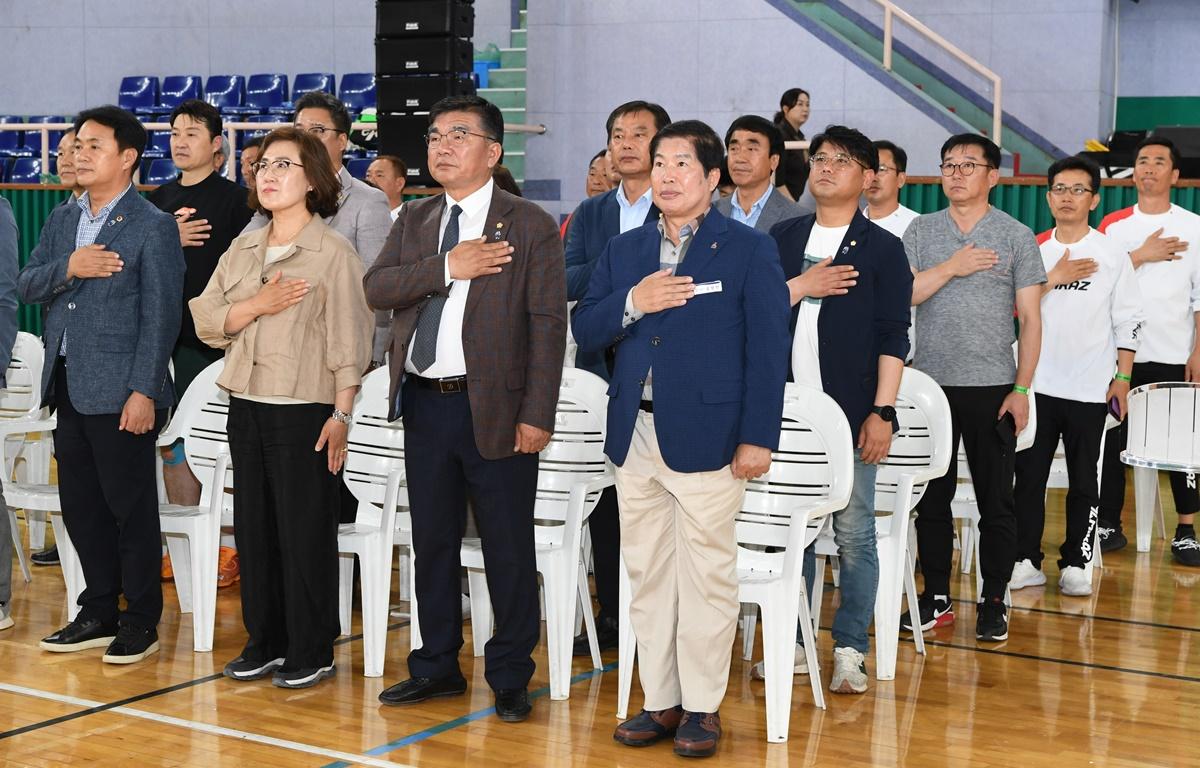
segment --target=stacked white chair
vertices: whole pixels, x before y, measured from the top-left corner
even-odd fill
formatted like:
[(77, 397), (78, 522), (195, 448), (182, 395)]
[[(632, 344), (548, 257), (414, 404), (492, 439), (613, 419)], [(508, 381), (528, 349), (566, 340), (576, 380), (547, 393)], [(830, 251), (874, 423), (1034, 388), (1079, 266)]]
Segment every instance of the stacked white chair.
[[(39, 338), (28, 333), (18, 332), (6, 373), (6, 387), (0, 390), (0, 455), (6, 489), (15, 472), (18, 480), (27, 484), (47, 485), (49, 476), (49, 460), (53, 443), (51, 433), (56, 423), (41, 406), (41, 381), (43, 365), (43, 347)], [(44, 533), (47, 511), (35, 508), (24, 511), (32, 549), (40, 549), (44, 544)], [(31, 581), (30, 568), (20, 540), (15, 513), (16, 504), (10, 498), (7, 502), (12, 536), (25, 581)]]
[[(838, 404), (819, 390), (788, 383), (785, 397), (779, 450), (774, 453), (769, 473), (748, 484), (742, 510), (737, 517), (739, 602), (756, 604), (762, 609), (768, 742), (786, 742), (790, 718), (793, 677), (793, 652), (798, 622), (803, 635), (809, 669), (817, 670), (815, 632), (802, 575), (803, 551), (814, 541), (832, 513), (845, 507), (850, 497), (853, 474), (853, 445), (849, 427)], [(621, 563), (619, 668), (617, 718), (627, 717), (637, 640), (629, 617), (630, 587), (623, 559)], [(810, 676), (816, 706), (826, 707), (819, 673)], [(745, 631), (753, 634), (752, 621)]]

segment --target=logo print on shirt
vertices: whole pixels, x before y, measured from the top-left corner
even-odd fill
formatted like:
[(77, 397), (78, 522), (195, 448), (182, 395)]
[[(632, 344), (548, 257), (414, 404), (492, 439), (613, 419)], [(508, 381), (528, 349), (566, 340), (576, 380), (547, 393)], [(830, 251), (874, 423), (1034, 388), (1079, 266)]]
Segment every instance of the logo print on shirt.
[(1068, 284), (1059, 285), (1055, 287), (1055, 290), (1073, 290), (1086, 291), (1093, 281), (1075, 281)]

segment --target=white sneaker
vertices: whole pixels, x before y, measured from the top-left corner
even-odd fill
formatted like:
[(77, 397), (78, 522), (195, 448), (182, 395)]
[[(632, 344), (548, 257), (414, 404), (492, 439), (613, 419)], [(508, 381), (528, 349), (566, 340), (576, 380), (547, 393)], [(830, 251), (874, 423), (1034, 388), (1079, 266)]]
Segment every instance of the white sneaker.
[(1084, 569), (1080, 567), (1069, 566), (1060, 571), (1059, 588), (1062, 594), (1070, 596), (1086, 596), (1092, 594), (1092, 586)]
[(834, 669), (830, 687), (831, 692), (849, 694), (861, 694), (867, 690), (868, 683), (863, 654), (855, 649), (848, 647), (840, 647), (834, 649)]
[(14, 622), (9, 611), (8, 605), (0, 602), (0, 630), (5, 630), (14, 626)]
[[(798, 643), (795, 645), (793, 673), (799, 675), (805, 675), (809, 674), (804, 646)], [(765, 680), (765, 662), (759, 661), (751, 668), (751, 678), (755, 680)]]
[(1008, 586), (1012, 590), (1018, 590), (1026, 587), (1043, 585), (1047, 582), (1044, 573), (1033, 565), (1029, 559), (1024, 559), (1014, 565)]

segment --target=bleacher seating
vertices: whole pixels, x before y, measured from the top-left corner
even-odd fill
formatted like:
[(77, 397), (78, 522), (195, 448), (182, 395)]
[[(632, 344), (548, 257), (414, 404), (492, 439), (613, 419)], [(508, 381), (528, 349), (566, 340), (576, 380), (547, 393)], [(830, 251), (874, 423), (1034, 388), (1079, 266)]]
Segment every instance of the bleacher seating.
[(376, 86), (374, 73), (347, 73), (342, 76), (339, 88), (339, 99), (353, 112), (358, 113), (367, 108), (376, 108)]
[(365, 180), (365, 175), (370, 164), (376, 158), (372, 157), (353, 158), (346, 163), (346, 167), (351, 176), (361, 180)]
[(149, 185), (160, 185), (174, 180), (179, 173), (170, 158), (157, 158), (149, 160), (148, 170), (144, 172), (140, 182)]
[(240, 115), (243, 111), (245, 95), (245, 78), (240, 75), (212, 75), (205, 81), (205, 100), (210, 104), (218, 108), (223, 114)]
[[(268, 123), (287, 122), (283, 116), (275, 114), (268, 115), (249, 115), (242, 118), (242, 122), (248, 122), (252, 123), (259, 122)], [(244, 147), (245, 141), (256, 136), (265, 136), (268, 131), (264, 130), (249, 130), (237, 132), (237, 149), (240, 150)]]
[(20, 184), (40, 184), (41, 166), (41, 158), (29, 157), (16, 157), (9, 161), (8, 167), (4, 177), (5, 183)]
[(148, 132), (148, 137), (147, 144), (143, 152), (143, 157), (151, 159), (164, 158), (170, 158), (170, 131), (164, 130), (153, 130)]
[[(25, 131), (24, 138), (24, 147), (28, 149), (36, 156), (41, 156), (41, 131)], [(37, 115), (28, 117), (27, 122), (31, 124), (42, 123), (65, 123), (70, 121), (67, 117), (59, 115)], [(48, 135), (49, 152), (53, 155), (57, 153), (58, 144), (64, 134), (63, 130), (51, 130)]]
[(252, 74), (247, 81), (245, 95), (245, 107), (255, 109), (259, 113), (265, 113), (272, 108), (280, 106), (288, 101), (288, 77), (283, 74)]
[[(23, 145), (24, 131), (0, 131), (0, 157), (28, 157), (34, 153)], [(0, 123), (24, 123), (23, 119), (19, 116), (11, 115), (0, 115)]]
[(293, 81), (292, 100), (272, 107), (268, 110), (271, 114), (282, 117), (291, 115), (294, 111), (294, 102), (307, 93), (315, 91), (323, 91), (330, 94), (335, 94), (335, 76), (331, 73), (301, 73), (296, 75)]
[(152, 112), (168, 113), (185, 100), (203, 98), (203, 93), (200, 76), (193, 75), (166, 76), (163, 80), (157, 109)]
[(137, 75), (122, 78), (118, 96), (118, 106), (138, 114), (149, 114), (159, 102), (159, 81), (157, 77), (141, 75)]

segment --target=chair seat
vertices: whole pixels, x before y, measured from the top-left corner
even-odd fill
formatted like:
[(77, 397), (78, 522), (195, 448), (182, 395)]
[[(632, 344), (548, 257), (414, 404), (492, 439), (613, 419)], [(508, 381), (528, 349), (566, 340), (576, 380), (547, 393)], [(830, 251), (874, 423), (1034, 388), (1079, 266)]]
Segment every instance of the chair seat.
[(339, 539), (346, 538), (362, 538), (380, 533), (379, 526), (366, 523), (353, 522), (340, 524), (338, 528), (338, 535)]
[(160, 504), (159, 509), (160, 520), (164, 518), (170, 518), (177, 519), (203, 517), (208, 514), (208, 509), (197, 506), (170, 504)]
[(59, 486), (54, 484), (4, 483), (4, 496), (8, 506), (29, 510), (54, 512), (61, 511), (61, 502), (59, 496)]

